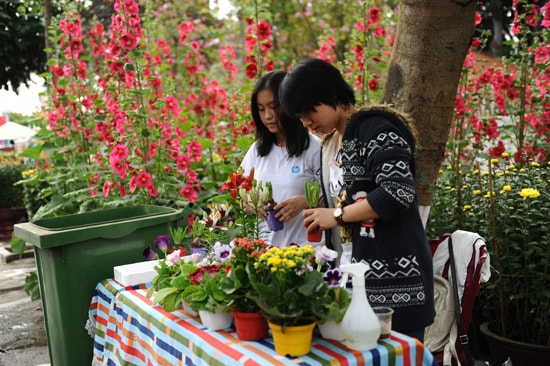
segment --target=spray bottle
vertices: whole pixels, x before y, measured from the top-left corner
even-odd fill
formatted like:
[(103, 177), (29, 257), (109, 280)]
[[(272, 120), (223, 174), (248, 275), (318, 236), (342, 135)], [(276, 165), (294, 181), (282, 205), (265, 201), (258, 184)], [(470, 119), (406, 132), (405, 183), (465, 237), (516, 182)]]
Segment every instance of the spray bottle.
[(351, 349), (362, 351), (373, 349), (377, 346), (377, 341), (380, 335), (380, 324), (367, 299), (365, 288), (365, 272), (370, 269), (369, 265), (365, 263), (353, 263), (340, 265), (342, 272), (351, 274), (353, 288), (351, 302), (346, 312), (342, 321), (343, 334), (346, 346)]

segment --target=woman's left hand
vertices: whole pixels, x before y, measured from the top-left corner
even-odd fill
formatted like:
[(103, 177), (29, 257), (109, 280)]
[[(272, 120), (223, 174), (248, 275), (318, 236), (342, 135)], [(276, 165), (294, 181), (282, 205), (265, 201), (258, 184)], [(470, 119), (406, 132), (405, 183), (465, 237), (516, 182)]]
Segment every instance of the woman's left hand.
[(287, 222), (291, 220), (297, 216), (303, 209), (307, 207), (307, 203), (304, 196), (293, 196), (283, 201), (275, 206), (275, 210), (280, 210), (275, 216), (280, 220), (278, 221)]

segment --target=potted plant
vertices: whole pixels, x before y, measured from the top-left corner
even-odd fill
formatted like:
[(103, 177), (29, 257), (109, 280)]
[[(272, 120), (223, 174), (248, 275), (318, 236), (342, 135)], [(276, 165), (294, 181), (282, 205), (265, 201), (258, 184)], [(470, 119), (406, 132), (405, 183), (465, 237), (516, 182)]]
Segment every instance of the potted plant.
[[(431, 218), (428, 227), (431, 231), (442, 221), (449, 232), (459, 229), (477, 232), (486, 240), (492, 268), (491, 280), (483, 285), (477, 302), (488, 322), (481, 326), (482, 333), (486, 334), (494, 361), (501, 363), (511, 356), (514, 364), (521, 365), (520, 358), (531, 364), (539, 364), (536, 358), (531, 359), (522, 352), (520, 357), (514, 350), (525, 347), (533, 349), (546, 360), (550, 357), (550, 305), (549, 301), (550, 273), (548, 266), (550, 262), (550, 233), (546, 224), (550, 215), (550, 166), (548, 162), (542, 164), (532, 161), (520, 165), (512, 162), (508, 153), (503, 153), (500, 159), (489, 159), (487, 166), (479, 166), (471, 170), (465, 168), (441, 170), (432, 204)], [(460, 205), (456, 211), (452, 209), (457, 196), (457, 178), (460, 183)], [(498, 350), (497, 341), (508, 339), (505, 349)]]
[(261, 181), (259, 184), (262, 195), (263, 208), (266, 214), (266, 219), (268, 227), (270, 231), (278, 231), (284, 229), (284, 223), (278, 219), (275, 215), (280, 211), (275, 209), (277, 202), (273, 198), (273, 193), (272, 184), (270, 181), (266, 181), (262, 188)]
[(342, 325), (342, 321), (351, 301), (350, 293), (345, 288), (348, 276), (344, 276), (342, 271), (338, 268), (329, 268), (328, 264), (333, 262), (337, 256), (337, 252), (321, 245), (315, 247), (317, 267), (318, 271), (322, 271), (323, 275), (323, 279), (327, 284), (327, 291), (323, 299), (324, 310), (322, 319), (319, 319), (318, 326), (322, 337), (326, 339), (331, 339), (341, 341), (344, 339)]
[[(327, 285), (323, 280), (323, 274), (315, 269), (315, 251), (312, 245), (306, 245), (301, 247), (292, 245), (284, 248), (272, 247), (260, 256), (256, 262), (248, 262), (246, 268), (253, 290), (250, 294), (265, 316), (272, 331), (276, 352), (283, 355), (299, 356), (308, 353), (311, 345), (312, 331), (317, 321), (324, 318), (325, 306), (323, 302), (327, 289)], [(285, 334), (291, 336), (300, 331), (305, 331), (294, 340), (288, 342), (284, 341)]]
[[(312, 181), (308, 179), (304, 181), (304, 189), (307, 203), (310, 208), (314, 208), (318, 207), (319, 203), (320, 191), (320, 184), (319, 180)], [(320, 242), (322, 239), (322, 231), (318, 230), (318, 231), (312, 233), (308, 232), (307, 235), (307, 240), (311, 242)]]
[(201, 265), (192, 273), (188, 277), (191, 283), (183, 292), (182, 296), (190, 306), (198, 311), (201, 321), (209, 330), (217, 330), (226, 328), (230, 326), (233, 319), (230, 310), (230, 299), (224, 291), (220, 287), (220, 281), (227, 276), (231, 269), (229, 265), (218, 263)]
[(26, 220), (26, 212), (24, 198), (24, 186), (14, 184), (23, 179), (22, 173), (29, 169), (20, 161), (14, 157), (1, 155), (0, 158), (0, 239), (10, 240), (12, 237), (13, 225)]
[(254, 290), (251, 284), (246, 271), (247, 264), (256, 262), (261, 254), (262, 254), (269, 248), (263, 239), (251, 240), (247, 238), (235, 238), (232, 242), (232, 255), (229, 263), (232, 268), (230, 275), (221, 279), (220, 286), (226, 293), (230, 299), (231, 311), (235, 321), (235, 326), (239, 339), (246, 340), (256, 340), (264, 338), (268, 336), (268, 330), (267, 323), (257, 304), (252, 297)]

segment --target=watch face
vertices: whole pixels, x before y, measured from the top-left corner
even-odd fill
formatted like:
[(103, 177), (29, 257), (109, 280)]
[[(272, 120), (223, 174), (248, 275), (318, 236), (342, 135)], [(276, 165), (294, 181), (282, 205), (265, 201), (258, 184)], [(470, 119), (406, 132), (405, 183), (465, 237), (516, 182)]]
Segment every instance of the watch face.
[(340, 208), (336, 208), (333, 212), (334, 217), (339, 218), (341, 218), (342, 214), (342, 209)]

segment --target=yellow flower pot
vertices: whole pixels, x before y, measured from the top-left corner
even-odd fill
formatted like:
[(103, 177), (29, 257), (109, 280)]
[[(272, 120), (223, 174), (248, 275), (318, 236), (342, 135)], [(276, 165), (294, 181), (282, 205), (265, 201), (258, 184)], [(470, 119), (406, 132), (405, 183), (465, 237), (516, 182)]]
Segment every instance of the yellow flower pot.
[(310, 352), (313, 330), (316, 324), (315, 322), (309, 324), (297, 326), (287, 326), (283, 334), (281, 326), (268, 321), (268, 325), (272, 331), (272, 334), (275, 350), (279, 354), (285, 356), (290, 356), (295, 357), (304, 355)]

